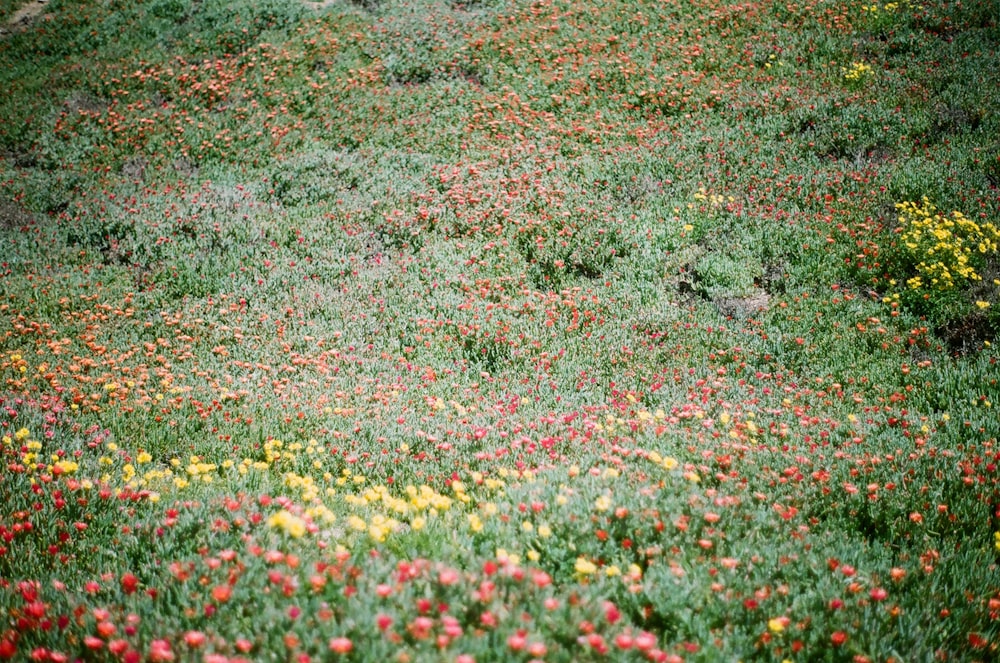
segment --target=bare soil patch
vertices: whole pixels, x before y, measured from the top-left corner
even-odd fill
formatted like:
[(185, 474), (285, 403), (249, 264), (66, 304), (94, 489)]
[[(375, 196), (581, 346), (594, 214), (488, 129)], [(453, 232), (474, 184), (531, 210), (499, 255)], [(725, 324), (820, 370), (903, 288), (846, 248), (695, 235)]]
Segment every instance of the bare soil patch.
[(22, 5), (6, 22), (3, 26), (0, 26), (0, 37), (10, 34), (26, 30), (43, 12), (48, 3), (48, 0), (32, 0)]
[(34, 224), (34, 218), (28, 211), (16, 203), (11, 201), (0, 199), (0, 230), (10, 230), (19, 231)]

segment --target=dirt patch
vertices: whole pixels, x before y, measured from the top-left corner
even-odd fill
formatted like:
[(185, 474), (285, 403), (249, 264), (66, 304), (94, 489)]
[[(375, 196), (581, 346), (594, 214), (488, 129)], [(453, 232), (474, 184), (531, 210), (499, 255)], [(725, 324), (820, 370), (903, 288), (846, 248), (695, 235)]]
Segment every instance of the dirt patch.
[(0, 200), (0, 230), (10, 230), (19, 231), (34, 225), (34, 218), (29, 212), (16, 203), (6, 200)]
[(64, 106), (71, 115), (76, 115), (82, 112), (89, 113), (94, 113), (106, 110), (109, 104), (105, 101), (94, 97), (84, 92), (77, 91), (71, 94), (64, 103)]
[(766, 311), (769, 307), (770, 301), (770, 295), (763, 290), (758, 290), (745, 297), (717, 297), (712, 300), (722, 315), (727, 318), (748, 319), (759, 313)]
[(122, 166), (121, 172), (125, 176), (134, 181), (141, 183), (144, 179), (145, 172), (150, 163), (144, 156), (134, 156), (127, 159)]
[(964, 356), (981, 350), (987, 342), (991, 342), (996, 339), (998, 331), (984, 312), (977, 311), (966, 316), (949, 322), (935, 330), (942, 339), (953, 356)]
[(36, 18), (42, 14), (49, 0), (31, 0), (20, 7), (6, 22), (3, 26), (0, 26), (0, 38), (10, 34), (23, 31), (29, 28)]

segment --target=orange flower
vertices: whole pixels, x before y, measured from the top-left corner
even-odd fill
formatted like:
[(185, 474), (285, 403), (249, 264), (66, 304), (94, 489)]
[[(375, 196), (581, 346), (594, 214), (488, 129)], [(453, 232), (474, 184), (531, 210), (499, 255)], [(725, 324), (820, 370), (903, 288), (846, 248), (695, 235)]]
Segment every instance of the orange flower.
[(231, 598), (232, 588), (228, 585), (218, 585), (213, 588), (211, 593), (213, 600), (219, 603), (225, 603)]

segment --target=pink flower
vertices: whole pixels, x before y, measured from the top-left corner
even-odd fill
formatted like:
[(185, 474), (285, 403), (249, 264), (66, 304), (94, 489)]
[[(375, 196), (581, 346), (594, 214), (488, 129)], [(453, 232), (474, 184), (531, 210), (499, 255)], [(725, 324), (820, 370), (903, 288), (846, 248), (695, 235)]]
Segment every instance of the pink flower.
[(525, 647), (527, 643), (526, 638), (523, 633), (518, 632), (508, 637), (507, 642), (508, 647), (513, 651), (522, 651)]
[(353, 648), (353, 643), (349, 638), (341, 636), (333, 638), (329, 641), (329, 649), (335, 653), (340, 654), (348, 654)]
[(116, 639), (108, 642), (108, 649), (116, 656), (121, 657), (129, 648), (129, 643), (123, 639)]
[(625, 633), (621, 633), (616, 636), (614, 640), (615, 645), (620, 649), (625, 650), (629, 649), (634, 645), (634, 640), (631, 634)]
[(533, 642), (528, 644), (527, 649), (528, 654), (534, 658), (541, 659), (547, 653), (547, 649), (543, 642)]
[(655, 647), (657, 641), (655, 636), (648, 632), (644, 631), (637, 635), (634, 639), (635, 646), (640, 650), (645, 651)]
[(446, 586), (452, 585), (458, 582), (460, 578), (459, 574), (456, 570), (449, 568), (444, 568), (439, 573), (439, 583)]
[(184, 636), (184, 640), (187, 645), (192, 648), (197, 648), (201, 646), (205, 643), (206, 638), (205, 634), (199, 631), (187, 631)]
[(153, 663), (167, 663), (174, 660), (175, 656), (171, 649), (170, 644), (167, 640), (159, 639), (151, 642), (148, 658)]

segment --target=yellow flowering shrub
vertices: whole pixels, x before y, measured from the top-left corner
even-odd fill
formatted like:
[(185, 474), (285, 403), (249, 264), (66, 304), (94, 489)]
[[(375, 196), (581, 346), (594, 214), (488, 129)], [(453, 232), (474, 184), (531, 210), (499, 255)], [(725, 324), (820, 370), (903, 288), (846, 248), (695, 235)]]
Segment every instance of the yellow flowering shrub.
[(956, 210), (947, 215), (940, 212), (925, 196), (920, 203), (910, 201), (897, 204), (901, 229), (901, 242), (913, 263), (915, 275), (906, 281), (908, 289), (946, 291), (968, 282), (982, 280), (976, 267), (986, 256), (997, 252), (1000, 241), (1000, 230), (992, 223), (978, 223)]
[(843, 78), (849, 83), (859, 83), (864, 81), (871, 77), (873, 73), (872, 67), (861, 62), (853, 62), (849, 68), (842, 68)]

